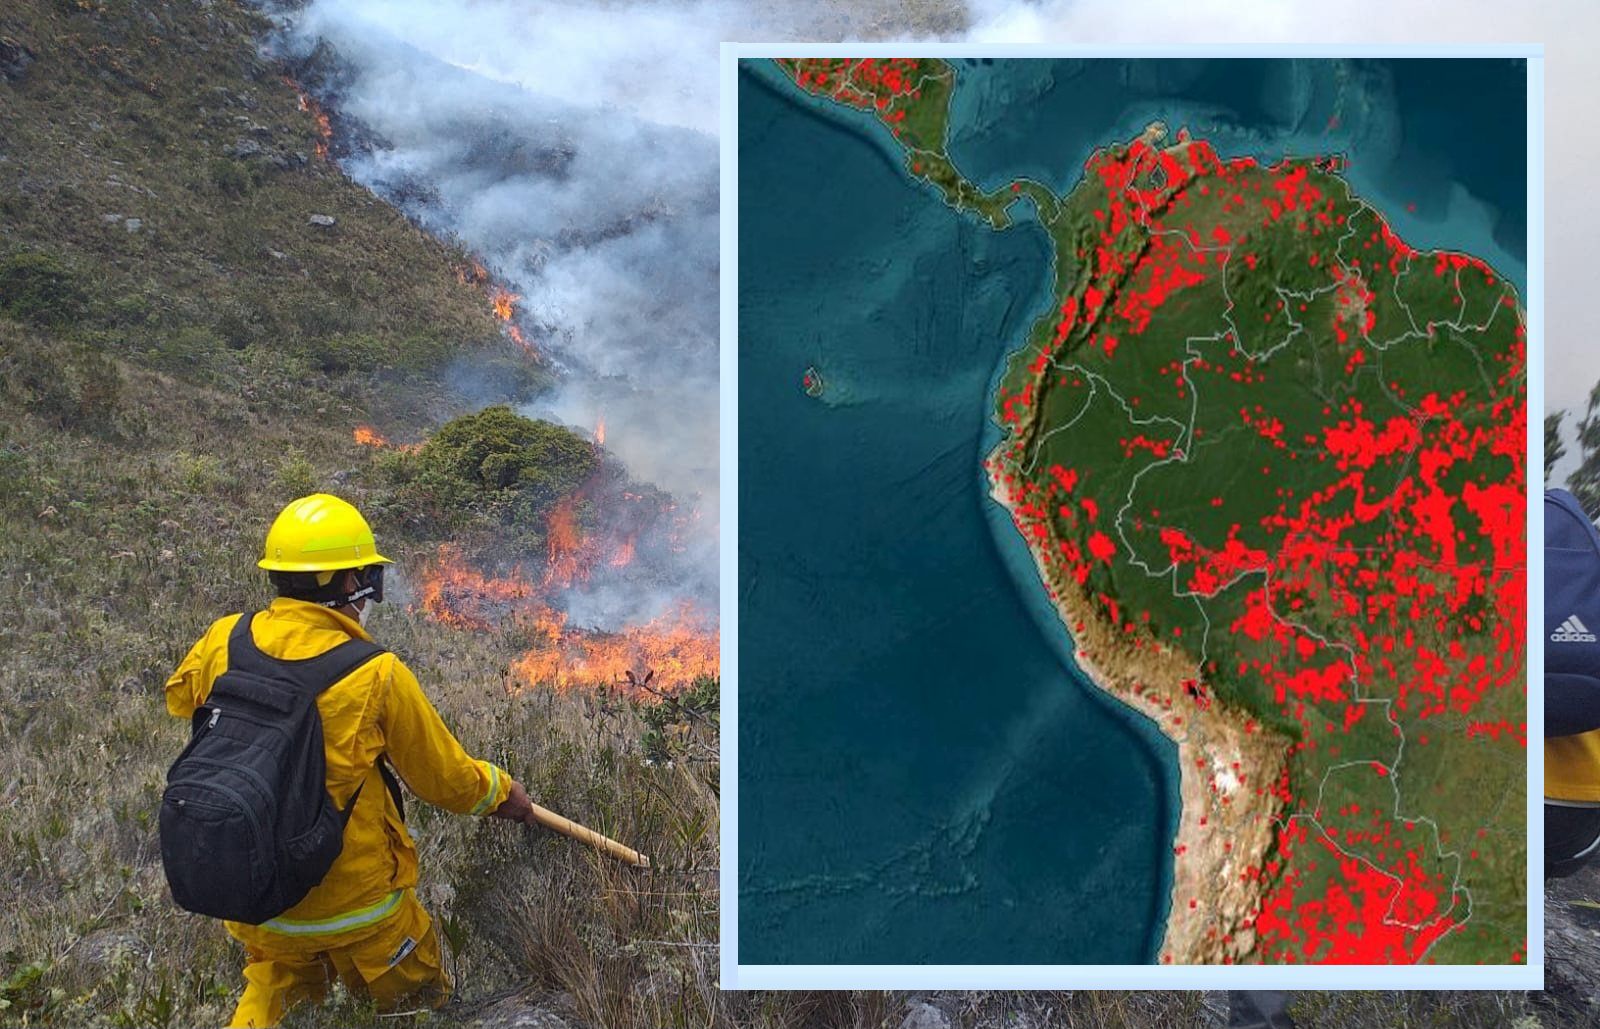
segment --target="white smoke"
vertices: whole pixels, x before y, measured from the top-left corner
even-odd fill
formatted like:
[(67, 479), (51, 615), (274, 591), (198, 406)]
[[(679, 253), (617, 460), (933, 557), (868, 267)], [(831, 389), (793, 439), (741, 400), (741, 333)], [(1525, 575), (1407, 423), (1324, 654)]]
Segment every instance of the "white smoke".
[(715, 55), (725, 27), (738, 25), (737, 6), (703, 0), (677, 5), (588, 6), (495, 0), (449, 3), (397, 2), (390, 0), (319, 0), (307, 11), (306, 30), (347, 37), (349, 31), (377, 32), (479, 78), (514, 86), (527, 94), (591, 110), (613, 110), (645, 123), (694, 129), (714, 136), (718, 126), (717, 79), (703, 68), (705, 54)]

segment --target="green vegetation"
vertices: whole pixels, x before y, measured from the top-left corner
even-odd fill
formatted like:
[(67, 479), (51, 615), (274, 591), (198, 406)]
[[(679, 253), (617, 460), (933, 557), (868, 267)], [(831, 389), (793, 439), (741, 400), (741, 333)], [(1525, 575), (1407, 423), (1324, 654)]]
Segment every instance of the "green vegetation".
[(642, 717), (647, 730), (640, 743), (647, 758), (658, 763), (683, 760), (711, 763), (720, 760), (715, 747), (720, 731), (720, 680), (703, 676), (688, 690), (643, 710)]
[(0, 259), (0, 311), (16, 319), (42, 325), (53, 325), (73, 322), (84, 315), (85, 302), (83, 293), (68, 270), (48, 254), (23, 250)]
[[(260, 16), (234, 0), (196, 9), (111, 0), (76, 3), (20, 0), (0, 16), (0, 31), (37, 55), (16, 80), (0, 80), (6, 114), (0, 136), (11, 159), (0, 164), (0, 313), (127, 361), (169, 371), (190, 382), (272, 399), (300, 417), (410, 421), (464, 399), (441, 395), (443, 366), (465, 359), (510, 396), (538, 389), (548, 376), (505, 339), (479, 288), (456, 279), (467, 256), (431, 239), (317, 155), (318, 123), (274, 67), (257, 55), (252, 42), (266, 27)], [(334, 218), (331, 227), (311, 224), (314, 213)]]
[(397, 452), (384, 456), (383, 469), (394, 488), (390, 505), (397, 516), (415, 521), (437, 536), (472, 525), (494, 529), (504, 547), (515, 544), (505, 534), (541, 529), (552, 505), (575, 491), (599, 465), (598, 449), (592, 442), (562, 427), (517, 415), (509, 407), (497, 406), (447, 422), (414, 452)]

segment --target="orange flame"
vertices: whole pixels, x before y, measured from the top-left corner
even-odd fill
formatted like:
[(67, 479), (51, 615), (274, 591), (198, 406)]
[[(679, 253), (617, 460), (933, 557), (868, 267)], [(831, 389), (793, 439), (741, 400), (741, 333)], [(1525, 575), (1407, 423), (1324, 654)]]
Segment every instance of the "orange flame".
[(587, 562), (583, 560), (583, 534), (577, 524), (574, 499), (569, 496), (558, 503), (551, 513), (547, 527), (547, 551), (548, 557), (543, 586), (570, 587), (575, 579), (587, 579)]
[[(523, 332), (514, 322), (517, 302), (522, 298), (504, 287), (495, 287), (487, 291), (494, 316), (506, 324), (506, 334), (536, 362), (542, 363), (542, 355), (526, 338)], [(492, 278), (483, 264), (471, 259), (468, 264), (457, 268), (455, 272), (458, 281), (465, 285), (488, 288)]]
[[(648, 701), (689, 689), (699, 677), (719, 675), (718, 629), (688, 602), (648, 623), (611, 632), (569, 627), (566, 613), (551, 604), (550, 592), (587, 577), (598, 552), (599, 540), (586, 537), (577, 522), (575, 501), (569, 497), (552, 510), (548, 527), (547, 565), (537, 586), (519, 565), (500, 575), (487, 575), (470, 566), (457, 545), (444, 544), (421, 575), (420, 608), (435, 620), (460, 629), (485, 631), (504, 621), (526, 626), (544, 641), (512, 662), (511, 671), (520, 684), (566, 690), (589, 687), (612, 687), (637, 700)], [(620, 567), (633, 560), (635, 541), (631, 536), (613, 551), (609, 563)]]
[(315, 99), (310, 96), (293, 77), (285, 75), (280, 78), (297, 93), (299, 110), (311, 113), (315, 121), (318, 140), (314, 147), (317, 158), (326, 159), (328, 155), (328, 144), (333, 134), (330, 117)]
[(421, 444), (392, 444), (380, 433), (371, 427), (363, 425), (355, 428), (352, 434), (354, 441), (361, 445), (374, 448), (391, 448), (403, 453), (415, 453), (421, 449)]
[(433, 563), (424, 569), (420, 597), (422, 609), (438, 621), (461, 628), (487, 629), (494, 620), (494, 610), (531, 596), (531, 586), (521, 577), (520, 568), (514, 568), (508, 578), (490, 578), (470, 567), (455, 544), (443, 544)]
[[(513, 674), (529, 686), (548, 686), (564, 692), (580, 686), (609, 685), (639, 700), (657, 699), (656, 694), (673, 694), (688, 688), (701, 676), (716, 676), (719, 672), (718, 637), (687, 602), (647, 624), (612, 633), (576, 633), (557, 628), (546, 647), (533, 650), (511, 664)], [(648, 674), (654, 673), (647, 684), (639, 685)]]
[(605, 442), (606, 434), (606, 427), (604, 417), (599, 418), (595, 432), (595, 440), (597, 444), (603, 446)]
[(536, 362), (542, 363), (542, 356), (534, 346), (526, 340), (520, 329), (515, 324), (508, 324), (507, 331), (512, 340), (525, 350)]

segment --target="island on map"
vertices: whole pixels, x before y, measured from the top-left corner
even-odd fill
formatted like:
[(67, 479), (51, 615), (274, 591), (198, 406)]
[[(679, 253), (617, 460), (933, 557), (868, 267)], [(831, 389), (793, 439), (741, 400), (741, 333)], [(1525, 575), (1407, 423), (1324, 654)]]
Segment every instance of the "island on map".
[(945, 148), (958, 68), (937, 59), (795, 59), (775, 62), (792, 86), (825, 105), (860, 110), (859, 131), (886, 134), (907, 175), (997, 231), (1010, 227), (1017, 204), (1030, 204), (1054, 251), (1051, 311), (1013, 346), (992, 404), (1002, 439), (984, 459), (991, 490), (1032, 552), (1038, 580), (1075, 643), (1078, 665), (1103, 690), (1149, 718), (1177, 745), (1181, 806), (1172, 852), (1171, 899), (1157, 959), (1169, 963), (1504, 963), (1525, 961), (1526, 316), (1513, 286), (1473, 254), (1412, 247), (1348, 184), (1341, 156), (1230, 157), (1182, 129), (1155, 123), (1135, 139), (1105, 140), (1064, 195), (1026, 179), (987, 192), (959, 172)]

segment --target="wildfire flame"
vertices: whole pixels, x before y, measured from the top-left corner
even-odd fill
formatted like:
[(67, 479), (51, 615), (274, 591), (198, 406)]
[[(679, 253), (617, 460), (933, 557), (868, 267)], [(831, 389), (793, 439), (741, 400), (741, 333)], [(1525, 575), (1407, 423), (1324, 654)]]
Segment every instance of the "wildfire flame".
[[(528, 685), (546, 685), (562, 691), (597, 684), (611, 685), (640, 700), (655, 699), (652, 689), (666, 695), (686, 689), (702, 676), (716, 676), (719, 671), (717, 631), (707, 626), (687, 602), (675, 609), (646, 624), (613, 633), (581, 633), (564, 630), (564, 622), (555, 622), (548, 646), (530, 651), (511, 665), (514, 675)], [(649, 689), (628, 681), (628, 673), (643, 675), (645, 669), (655, 673)]]
[(608, 553), (602, 534), (585, 534), (577, 521), (577, 502), (569, 497), (556, 506), (548, 519), (546, 566), (537, 578), (519, 565), (493, 576), (475, 569), (455, 544), (442, 545), (434, 560), (423, 570), (420, 609), (439, 622), (462, 629), (484, 631), (507, 621), (530, 628), (543, 642), (512, 662), (511, 671), (522, 686), (544, 686), (562, 690), (602, 687), (613, 688), (645, 702), (688, 689), (699, 677), (719, 674), (718, 629), (688, 601), (645, 624), (608, 632), (568, 626), (568, 616), (551, 601), (555, 593), (589, 577), (590, 569), (601, 562), (620, 568), (633, 561), (636, 541), (631, 535)]
[(583, 560), (584, 538), (576, 521), (575, 500), (569, 496), (557, 504), (550, 516), (547, 527), (547, 564), (542, 586), (570, 587), (576, 579), (585, 578), (587, 562)]
[(370, 426), (363, 425), (355, 428), (352, 433), (354, 441), (360, 445), (375, 448), (392, 448), (404, 453), (414, 453), (420, 449), (420, 444), (404, 444), (396, 445), (392, 444), (380, 433)]
[(606, 435), (606, 427), (604, 418), (602, 416), (598, 421), (595, 433), (595, 441), (597, 445), (604, 446)]
[(325, 160), (328, 156), (328, 146), (333, 134), (330, 117), (320, 105), (291, 77), (284, 75), (281, 79), (297, 92), (299, 110), (311, 113), (316, 123), (318, 140), (314, 147), (317, 157)]
[[(490, 298), (493, 311), (496, 317), (506, 323), (506, 330), (511, 339), (536, 360), (542, 360), (541, 354), (528, 342), (520, 328), (513, 322), (516, 302), (521, 299), (520, 295), (503, 288), (497, 288), (492, 291)], [(481, 265), (475, 265), (476, 271), (482, 271)]]
[(468, 264), (458, 267), (455, 272), (458, 281), (465, 285), (482, 288), (487, 291), (493, 313), (497, 319), (505, 323), (507, 335), (535, 361), (542, 363), (543, 357), (527, 339), (519, 326), (515, 324), (516, 304), (521, 296), (501, 287), (490, 288), (491, 276), (483, 264), (472, 259)]
[(496, 612), (514, 603), (532, 597), (532, 586), (522, 578), (520, 567), (514, 568), (506, 579), (489, 577), (472, 568), (464, 559), (459, 548), (453, 544), (444, 544), (440, 548), (433, 563), (424, 570), (420, 595), (420, 607), (437, 621), (460, 628), (487, 629), (497, 620)]

